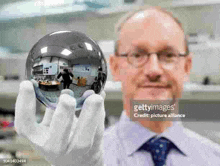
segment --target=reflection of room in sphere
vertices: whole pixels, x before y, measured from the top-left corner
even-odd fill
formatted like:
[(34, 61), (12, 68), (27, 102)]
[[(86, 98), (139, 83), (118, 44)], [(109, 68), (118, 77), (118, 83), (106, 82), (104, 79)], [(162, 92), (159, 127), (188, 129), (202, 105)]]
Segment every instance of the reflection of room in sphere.
[(94, 82), (91, 86), (91, 89), (95, 91), (95, 93), (99, 93), (101, 89), (101, 88), (105, 82), (106, 78), (106, 74), (103, 73), (103, 70), (101, 66), (99, 66), (98, 69), (97, 74), (98, 72), (98, 76), (96, 77), (95, 78)]
[(46, 62), (47, 58), (42, 58), (41, 61), (35, 63), (33, 67), (32, 73), (33, 77), (38, 83), (39, 88), (42, 90), (47, 91), (52, 90), (54, 91), (59, 90), (59, 82), (56, 82), (55, 76), (57, 72), (57, 64), (51, 63)]
[(97, 70), (98, 70), (97, 66), (90, 64), (75, 64), (72, 66), (74, 75), (73, 82), (74, 95), (79, 96), (81, 96), (84, 91), (87, 90), (91, 89), (91, 85), (93, 84), (95, 77), (97, 77)]
[(99, 93), (101, 89), (101, 83), (99, 79), (98, 81), (98, 77), (95, 77), (95, 79), (92, 85), (91, 84), (91, 89), (94, 90), (95, 93)]
[[(76, 76), (74, 76), (73, 72), (73, 67), (70, 67), (70, 65), (67, 59), (62, 58), (58, 57), (53, 57), (49, 56), (51, 57), (43, 57), (36, 59), (32, 69), (32, 78), (34, 78), (38, 83), (41, 90), (45, 91), (54, 90), (52, 91), (61, 90), (67, 88), (74, 90), (76, 85), (84, 89), (89, 89), (88, 87), (86, 88), (88, 81), (87, 83), (88, 78), (87, 76), (89, 70), (88, 66), (85, 70), (87, 74), (83, 73), (82, 69), (81, 71), (76, 72)], [(66, 72), (63, 70), (68, 70), (69, 74), (69, 76), (66, 75), (68, 74), (63, 74)], [(74, 86), (74, 80), (78, 80), (77, 81)], [(79, 77), (78, 79), (76, 78)]]
[(54, 91), (58, 91), (63, 89), (61, 83), (61, 81), (57, 79), (57, 75), (62, 71), (64, 67), (68, 67), (68, 60), (66, 60), (66, 59), (54, 56), (50, 56), (46, 57), (41, 57), (36, 59), (34, 64), (32, 74), (34, 75), (34, 79), (39, 83), (39, 88), (42, 90), (49, 91), (47, 90)]
[(53, 63), (49, 63), (49, 58), (40, 58), (36, 60), (32, 68), (32, 78), (39, 84), (37, 84), (40, 90), (40, 92), (49, 102), (56, 103), (57, 101), (57, 96), (59, 96), (60, 95), (59, 86), (60, 83), (56, 81), (57, 68), (57, 64)]
[[(55, 56), (47, 56), (49, 57), (44, 56), (36, 59), (32, 69), (32, 77), (39, 83), (39, 88), (43, 91), (57, 91), (59, 96), (61, 90), (66, 88), (71, 89), (74, 93), (75, 97), (80, 97), (85, 90), (93, 89), (98, 94), (102, 86), (105, 81), (106, 77), (103, 71), (102, 65), (99, 60), (95, 59), (88, 61), (88, 59), (74, 60), (70, 60)], [(67, 73), (66, 76), (64, 70), (68, 70), (69, 76)]]

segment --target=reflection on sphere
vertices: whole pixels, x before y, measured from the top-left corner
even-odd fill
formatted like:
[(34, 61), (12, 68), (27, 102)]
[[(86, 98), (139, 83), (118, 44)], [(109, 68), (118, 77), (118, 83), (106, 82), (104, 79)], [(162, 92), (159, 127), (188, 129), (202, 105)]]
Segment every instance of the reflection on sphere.
[(97, 94), (101, 92), (104, 87), (107, 77), (107, 70), (106, 61), (102, 52), (98, 45), (90, 38), (84, 34), (79, 32), (73, 31), (59, 31), (47, 35), (40, 39), (33, 47), (29, 53), (26, 64), (26, 69), (27, 79), (31, 80), (34, 86), (35, 91), (37, 99), (48, 107), (55, 109), (60, 95), (63, 89), (67, 89), (72, 90), (77, 101), (77, 110), (80, 109), (85, 99), (85, 95), (84, 92), (91, 89)]

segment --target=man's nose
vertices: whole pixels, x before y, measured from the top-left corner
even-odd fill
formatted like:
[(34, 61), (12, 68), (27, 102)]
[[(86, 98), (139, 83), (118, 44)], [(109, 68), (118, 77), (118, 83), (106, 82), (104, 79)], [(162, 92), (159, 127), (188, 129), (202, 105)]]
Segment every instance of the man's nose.
[(157, 54), (153, 53), (155, 54), (148, 55), (148, 57), (149, 55), (148, 60), (144, 66), (144, 70), (143, 68), (145, 74), (149, 80), (149, 81), (154, 82), (158, 82), (160, 80), (162, 73), (162, 69), (161, 65), (157, 56)]

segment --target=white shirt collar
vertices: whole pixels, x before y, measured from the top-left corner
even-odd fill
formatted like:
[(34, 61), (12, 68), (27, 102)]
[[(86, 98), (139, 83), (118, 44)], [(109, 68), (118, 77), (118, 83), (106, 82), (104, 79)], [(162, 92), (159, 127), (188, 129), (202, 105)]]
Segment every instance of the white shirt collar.
[(167, 138), (174, 143), (181, 152), (186, 155), (190, 155), (190, 147), (187, 146), (187, 140), (188, 142), (187, 136), (184, 131), (184, 127), (180, 121), (174, 121), (172, 127), (166, 128), (168, 129), (164, 132), (160, 134), (155, 133), (144, 127), (138, 123), (131, 120), (130, 119), (125, 113), (125, 111), (123, 111), (119, 121), (118, 126), (117, 132), (119, 137), (119, 139), (124, 147), (127, 155), (130, 155), (135, 152), (146, 142), (151, 138), (154, 136), (165, 137)]

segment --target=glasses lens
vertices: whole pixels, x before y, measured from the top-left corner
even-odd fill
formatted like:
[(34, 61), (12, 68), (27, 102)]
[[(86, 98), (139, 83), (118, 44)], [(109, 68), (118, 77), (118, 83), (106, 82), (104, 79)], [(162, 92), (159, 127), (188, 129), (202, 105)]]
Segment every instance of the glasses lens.
[(172, 63), (177, 61), (178, 55), (176, 53), (170, 52), (160, 52), (162, 53), (158, 53), (158, 56), (160, 57), (158, 57), (160, 61), (160, 62), (167, 63)]
[(144, 54), (137, 52), (131, 52), (133, 53), (129, 53), (128, 56), (128, 61), (135, 66), (140, 66), (145, 63), (148, 57), (149, 56), (147, 56)]
[[(143, 65), (147, 62), (148, 58), (152, 53), (148, 53), (140, 51), (136, 51), (138, 52), (131, 52), (129, 53), (127, 59), (128, 57), (128, 62), (133, 65), (137, 67), (139, 67)], [(158, 59), (160, 63), (165, 64), (173, 64), (178, 61), (178, 53), (172, 52), (163, 51), (158, 53), (157, 52)]]

